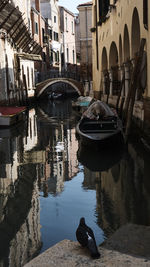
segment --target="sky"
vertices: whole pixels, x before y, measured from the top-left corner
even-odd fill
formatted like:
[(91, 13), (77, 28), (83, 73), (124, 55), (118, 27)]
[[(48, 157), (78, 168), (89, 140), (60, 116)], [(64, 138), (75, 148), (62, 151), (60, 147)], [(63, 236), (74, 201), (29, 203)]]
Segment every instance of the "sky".
[(66, 7), (68, 10), (74, 13), (78, 13), (78, 10), (75, 8), (80, 4), (85, 3), (91, 1), (89, 0), (59, 0), (58, 3), (58, 5)]

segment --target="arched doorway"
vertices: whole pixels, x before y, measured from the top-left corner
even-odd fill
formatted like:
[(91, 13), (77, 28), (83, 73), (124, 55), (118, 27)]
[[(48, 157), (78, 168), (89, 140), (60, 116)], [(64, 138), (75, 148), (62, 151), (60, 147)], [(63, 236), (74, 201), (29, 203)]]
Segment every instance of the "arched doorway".
[(130, 78), (131, 66), (132, 68), (130, 60), (130, 48), (129, 33), (127, 25), (125, 23), (124, 32), (124, 39), (123, 43), (124, 47), (123, 46), (124, 58), (124, 64), (125, 80), (125, 88), (124, 95), (127, 96), (129, 88)]
[(107, 52), (105, 47), (103, 47), (102, 54), (102, 58), (101, 56), (102, 62), (101, 60), (102, 72), (102, 80), (101, 78), (102, 89), (103, 93), (108, 95), (109, 93), (110, 82), (109, 81), (108, 63)]
[(132, 57), (134, 58), (136, 54), (139, 50), (140, 46), (140, 24), (138, 12), (136, 7), (133, 12), (132, 21), (131, 37), (131, 41), (132, 53)]
[(127, 25), (125, 25), (124, 30), (124, 62), (126, 62), (130, 60), (130, 47), (129, 38), (129, 34)]
[(109, 58), (109, 72), (110, 88), (110, 95), (117, 95), (119, 90), (119, 86), (121, 85), (119, 85), (118, 76), (118, 52), (117, 47), (115, 43), (116, 42), (112, 42), (110, 47)]

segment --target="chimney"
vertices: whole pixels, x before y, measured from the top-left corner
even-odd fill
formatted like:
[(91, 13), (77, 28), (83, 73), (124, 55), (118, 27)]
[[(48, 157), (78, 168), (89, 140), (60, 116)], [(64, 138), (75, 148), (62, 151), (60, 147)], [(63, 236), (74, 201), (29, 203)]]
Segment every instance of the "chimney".
[(40, 11), (40, 0), (35, 0), (35, 8), (39, 13)]

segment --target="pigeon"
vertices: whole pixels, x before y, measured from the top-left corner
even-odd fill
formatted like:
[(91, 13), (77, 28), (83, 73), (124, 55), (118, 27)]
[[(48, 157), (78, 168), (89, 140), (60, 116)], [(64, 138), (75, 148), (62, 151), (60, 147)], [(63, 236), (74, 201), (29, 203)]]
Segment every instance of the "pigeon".
[(92, 230), (92, 229), (85, 224), (85, 219), (83, 216), (80, 220), (79, 226), (78, 227), (76, 231), (76, 237), (78, 241), (83, 247), (87, 247), (89, 250), (91, 254), (91, 257), (94, 259), (96, 259), (100, 257), (100, 254), (97, 247), (93, 231)]

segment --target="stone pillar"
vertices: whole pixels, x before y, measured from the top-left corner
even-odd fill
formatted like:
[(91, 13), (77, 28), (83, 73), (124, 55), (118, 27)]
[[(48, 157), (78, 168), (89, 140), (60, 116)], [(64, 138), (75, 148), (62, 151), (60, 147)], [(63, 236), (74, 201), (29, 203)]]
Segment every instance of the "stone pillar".
[(105, 76), (105, 72), (102, 71), (102, 89), (104, 96), (106, 93), (106, 85)]
[(125, 84), (123, 80), (124, 78), (123, 79), (124, 74), (124, 70), (125, 71), (123, 66), (120, 66), (119, 68), (119, 72), (120, 76), (119, 74), (120, 78), (121, 86), (123, 87), (121, 92), (121, 96), (125, 96)]
[(112, 96), (113, 94), (113, 70), (111, 69), (107, 72), (109, 72), (109, 76), (110, 86), (109, 95)]
[(125, 78), (125, 96), (129, 95), (128, 94), (130, 81), (130, 67), (129, 63), (124, 63)]

